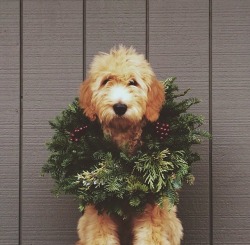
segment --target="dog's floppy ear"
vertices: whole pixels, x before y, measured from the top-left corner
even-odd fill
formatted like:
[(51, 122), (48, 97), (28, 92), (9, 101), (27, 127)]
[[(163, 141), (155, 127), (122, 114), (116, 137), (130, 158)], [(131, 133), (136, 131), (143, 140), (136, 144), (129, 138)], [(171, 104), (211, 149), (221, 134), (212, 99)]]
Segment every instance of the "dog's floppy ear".
[(85, 110), (84, 111), (85, 115), (92, 121), (94, 121), (96, 118), (95, 111), (94, 113), (94, 108), (91, 101), (92, 99), (92, 92), (90, 86), (90, 80), (86, 80), (84, 81), (83, 81), (80, 87), (79, 102), (80, 107)]
[(146, 111), (145, 115), (148, 120), (152, 122), (156, 121), (158, 119), (159, 115), (159, 113), (164, 102), (165, 98), (164, 85), (155, 78), (153, 80), (148, 92), (148, 97)]

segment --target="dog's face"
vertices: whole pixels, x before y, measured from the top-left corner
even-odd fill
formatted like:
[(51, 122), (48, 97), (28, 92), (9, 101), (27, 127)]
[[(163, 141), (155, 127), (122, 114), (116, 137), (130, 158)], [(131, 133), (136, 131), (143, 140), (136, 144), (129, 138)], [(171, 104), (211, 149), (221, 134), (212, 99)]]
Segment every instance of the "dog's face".
[(88, 79), (81, 85), (79, 101), (81, 106), (84, 110), (86, 116), (93, 120), (97, 117), (101, 123), (107, 126), (118, 126), (120, 127), (139, 123), (145, 117), (148, 121), (153, 121), (157, 120), (162, 105), (164, 101), (164, 92), (163, 85), (158, 81), (156, 79), (151, 67), (142, 55), (137, 54), (134, 49), (120, 46), (118, 49), (112, 49), (109, 54), (103, 53), (100, 54), (95, 57), (91, 65)]

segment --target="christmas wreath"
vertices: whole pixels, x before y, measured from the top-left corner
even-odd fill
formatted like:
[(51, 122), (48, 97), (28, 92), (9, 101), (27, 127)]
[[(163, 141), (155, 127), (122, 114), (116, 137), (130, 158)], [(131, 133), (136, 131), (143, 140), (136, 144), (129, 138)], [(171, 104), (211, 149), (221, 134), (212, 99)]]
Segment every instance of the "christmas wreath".
[(209, 133), (199, 128), (203, 123), (203, 117), (186, 111), (193, 105), (199, 103), (198, 98), (179, 99), (187, 94), (188, 90), (183, 93), (178, 93), (178, 87), (175, 83), (175, 78), (169, 78), (164, 82), (166, 99), (157, 122), (148, 124), (144, 127), (142, 137), (143, 144), (133, 156), (117, 148), (110, 138), (103, 135), (101, 126), (97, 120), (93, 122), (86, 117), (78, 104), (78, 97), (50, 123), (51, 127), (55, 131), (53, 137), (47, 145), (50, 155), (42, 170), (43, 173), (49, 173), (55, 181), (54, 193), (57, 195), (61, 193), (74, 194), (79, 201), (81, 212), (87, 204), (94, 204), (100, 213), (105, 211), (110, 214), (114, 214), (126, 219), (129, 213), (140, 213), (148, 202), (155, 202), (161, 205), (166, 197), (172, 205), (178, 203), (178, 191), (185, 182), (192, 184), (194, 180), (191, 170), (191, 164), (200, 159), (199, 154), (192, 151), (191, 146), (195, 144), (200, 144), (203, 137), (209, 137)]

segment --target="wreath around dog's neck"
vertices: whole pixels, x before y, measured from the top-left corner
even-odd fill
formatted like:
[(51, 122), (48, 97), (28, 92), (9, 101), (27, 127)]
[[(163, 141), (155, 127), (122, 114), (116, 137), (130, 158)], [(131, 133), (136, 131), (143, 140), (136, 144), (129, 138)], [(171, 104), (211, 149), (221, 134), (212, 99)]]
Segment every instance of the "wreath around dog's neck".
[(130, 213), (140, 213), (148, 202), (153, 202), (161, 205), (166, 197), (172, 205), (178, 202), (178, 191), (185, 182), (193, 183), (194, 178), (191, 172), (191, 164), (199, 159), (199, 154), (192, 151), (191, 146), (200, 143), (202, 137), (209, 137), (208, 133), (199, 129), (203, 122), (203, 117), (186, 112), (193, 105), (200, 102), (197, 98), (189, 98), (181, 101), (176, 99), (185, 95), (187, 91), (177, 95), (178, 87), (174, 82), (175, 78), (169, 78), (164, 83), (167, 99), (161, 111), (158, 121), (154, 123), (147, 122), (144, 126), (136, 129), (137, 133), (126, 147), (116, 147), (116, 137), (120, 137), (114, 129), (102, 128), (97, 120), (91, 121), (85, 116), (76, 99), (73, 103), (50, 123), (55, 132), (47, 147), (51, 154), (43, 167), (43, 173), (50, 173), (55, 182), (54, 191), (56, 195), (61, 193), (74, 194), (79, 201), (81, 211), (86, 205), (94, 204), (98, 211), (120, 216), (122, 219), (126, 219)]

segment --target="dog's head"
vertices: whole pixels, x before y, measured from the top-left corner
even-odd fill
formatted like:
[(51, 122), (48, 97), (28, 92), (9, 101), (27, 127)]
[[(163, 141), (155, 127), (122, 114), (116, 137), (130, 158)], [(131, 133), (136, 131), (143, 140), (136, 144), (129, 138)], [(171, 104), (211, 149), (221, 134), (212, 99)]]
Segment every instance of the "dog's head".
[(145, 60), (144, 56), (139, 54), (132, 48), (125, 48), (124, 46), (120, 46), (117, 50), (116, 48), (111, 49), (110, 53), (101, 53), (95, 57), (90, 67), (89, 76), (82, 84), (80, 90), (79, 102), (89, 120), (95, 120), (96, 116), (102, 124), (109, 125), (136, 124), (141, 121), (144, 117), (151, 122), (158, 120), (159, 113), (165, 98), (163, 85), (156, 78), (149, 63)]

